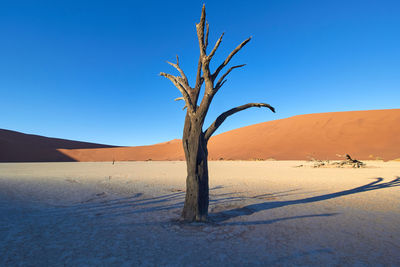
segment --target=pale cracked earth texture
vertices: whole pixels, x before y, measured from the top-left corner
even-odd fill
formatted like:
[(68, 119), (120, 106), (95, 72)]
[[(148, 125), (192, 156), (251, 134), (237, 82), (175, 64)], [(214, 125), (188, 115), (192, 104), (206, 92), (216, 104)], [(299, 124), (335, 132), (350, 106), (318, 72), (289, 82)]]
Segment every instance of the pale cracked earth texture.
[(298, 161), (273, 161), (255, 162), (210, 162), (210, 217), (213, 222), (206, 224), (183, 224), (177, 221), (183, 204), (185, 184), (185, 162), (132, 162), (74, 163), (0, 163), (0, 266), (255, 266), (259, 265), (292, 266), (322, 265), (327, 266), (400, 266), (400, 163), (371, 161), (365, 169), (317, 169), (294, 166), (311, 164)]

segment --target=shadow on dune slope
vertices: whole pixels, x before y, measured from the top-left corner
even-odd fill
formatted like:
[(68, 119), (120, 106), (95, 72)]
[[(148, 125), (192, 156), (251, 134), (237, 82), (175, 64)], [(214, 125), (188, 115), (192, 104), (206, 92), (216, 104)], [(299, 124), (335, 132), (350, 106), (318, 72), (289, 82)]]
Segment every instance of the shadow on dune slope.
[(91, 143), (45, 137), (36, 135), (26, 134), (14, 131), (0, 129), (0, 162), (61, 162), (76, 161), (75, 159), (59, 151), (59, 149), (77, 149), (100, 148), (109, 148), (114, 146)]

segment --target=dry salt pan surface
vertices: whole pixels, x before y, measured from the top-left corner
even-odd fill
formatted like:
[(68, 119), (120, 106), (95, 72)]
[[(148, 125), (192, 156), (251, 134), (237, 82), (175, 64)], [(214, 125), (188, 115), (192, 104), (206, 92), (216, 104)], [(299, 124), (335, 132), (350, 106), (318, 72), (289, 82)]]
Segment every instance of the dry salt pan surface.
[(367, 162), (369, 168), (355, 169), (329, 169), (295, 168), (309, 163), (296, 161), (234, 162), (210, 162), (210, 211), (211, 223), (184, 224), (177, 221), (183, 204), (185, 185), (185, 162), (138, 162), (94, 163), (34, 163), (0, 164), (0, 266), (258, 266), (272, 265), (281, 266), (305, 266), (314, 265), (337, 266), (400, 266), (400, 162)]

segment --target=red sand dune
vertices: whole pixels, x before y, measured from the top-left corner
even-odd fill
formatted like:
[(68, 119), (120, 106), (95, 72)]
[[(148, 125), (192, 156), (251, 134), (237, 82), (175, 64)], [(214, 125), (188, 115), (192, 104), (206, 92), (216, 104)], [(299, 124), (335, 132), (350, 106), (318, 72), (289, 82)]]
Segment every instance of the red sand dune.
[[(312, 158), (321, 159), (336, 159), (338, 155), (350, 154), (353, 158), (362, 159), (372, 159), (381, 158), (387, 160), (400, 158), (400, 109), (392, 109), (390, 110), (378, 110), (324, 113), (318, 114), (301, 115), (279, 120), (271, 121), (236, 129), (216, 136), (211, 139), (209, 145), (209, 159), (214, 160), (247, 160), (266, 159), (289, 160), (304, 160)], [(149, 146), (128, 147), (92, 148), (60, 147), (53, 143), (53, 147), (57, 148), (56, 152), (62, 154), (66, 158), (55, 157), (47, 161), (66, 161), (70, 160), (83, 161), (107, 161), (154, 160), (184, 160), (182, 145), (180, 140), (176, 139), (168, 142)], [(26, 144), (13, 151), (13, 146), (4, 147), (3, 132), (0, 132), (0, 161), (27, 161), (24, 155), (32, 153), (31, 147), (38, 144)], [(27, 160), (30, 161), (43, 161), (43, 156), (37, 160)], [(61, 143), (67, 140), (58, 139)], [(17, 139), (13, 144), (19, 144)]]

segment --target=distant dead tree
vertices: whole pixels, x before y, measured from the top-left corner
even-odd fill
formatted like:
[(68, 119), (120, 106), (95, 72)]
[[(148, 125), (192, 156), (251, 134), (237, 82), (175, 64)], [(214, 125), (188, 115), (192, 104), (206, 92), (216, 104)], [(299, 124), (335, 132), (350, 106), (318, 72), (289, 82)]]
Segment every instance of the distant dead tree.
[[(250, 41), (251, 37), (245, 40), (232, 51), (213, 73), (210, 71), (210, 62), (221, 43), (224, 34), (222, 34), (208, 55), (206, 51), (208, 46), (209, 25), (206, 19), (205, 6), (203, 5), (200, 21), (196, 26), (200, 52), (197, 70), (196, 81), (194, 88), (190, 86), (187, 77), (179, 64), (178, 56), (176, 57), (177, 63), (167, 62), (179, 72), (181, 76), (176, 76), (162, 72), (161, 71), (160, 75), (170, 80), (178, 89), (183, 96), (174, 100), (184, 100), (187, 109), (182, 140), (187, 166), (186, 194), (182, 217), (186, 221), (206, 221), (208, 214), (209, 197), (208, 168), (207, 156), (208, 156), (207, 144), (210, 138), (226, 118), (240, 111), (253, 107), (265, 107), (275, 112), (274, 108), (268, 104), (264, 103), (250, 103), (233, 108), (219, 115), (215, 121), (203, 132), (203, 124), (211, 103), (215, 95), (224, 84), (229, 73), (234, 69), (242, 67), (245, 65), (238, 65), (230, 67), (225, 73), (218, 78), (222, 69), (227, 66), (230, 61), (237, 52)], [(200, 91), (203, 84), (205, 85), (204, 93), (199, 106), (198, 104)]]

